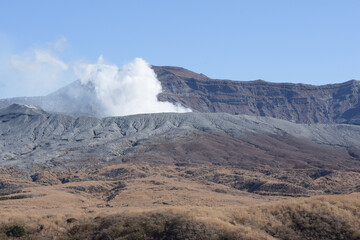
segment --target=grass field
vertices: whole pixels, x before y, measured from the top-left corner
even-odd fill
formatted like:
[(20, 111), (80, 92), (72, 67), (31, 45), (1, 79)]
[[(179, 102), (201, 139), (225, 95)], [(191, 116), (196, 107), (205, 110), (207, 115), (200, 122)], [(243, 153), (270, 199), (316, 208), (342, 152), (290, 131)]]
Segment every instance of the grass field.
[(355, 193), (348, 195), (337, 195), (321, 196), (283, 200), (247, 206), (209, 207), (184, 206), (178, 207), (158, 207), (149, 209), (135, 208), (115, 208), (112, 212), (79, 214), (70, 214), (42, 215), (41, 211), (37, 214), (28, 215), (24, 214), (10, 215), (1, 213), (0, 239), (10, 239), (16, 235), (21, 239), (255, 239), (360, 239), (360, 194)]
[(357, 192), (359, 173), (354, 171), (298, 170), (277, 170), (271, 169), (245, 170), (216, 166), (183, 167), (175, 166), (158, 166), (121, 164), (80, 170), (51, 170), (33, 169), (30, 176), (20, 170), (12, 169), (2, 170), (0, 177), (0, 239), (130, 239), (280, 239), (360, 239), (360, 193), (347, 194), (347, 192)]

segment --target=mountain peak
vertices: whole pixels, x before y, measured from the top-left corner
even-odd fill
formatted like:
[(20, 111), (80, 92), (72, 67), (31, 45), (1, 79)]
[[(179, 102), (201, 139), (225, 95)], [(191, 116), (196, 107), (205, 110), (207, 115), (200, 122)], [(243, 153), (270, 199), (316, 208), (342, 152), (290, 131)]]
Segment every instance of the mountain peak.
[(182, 78), (188, 78), (200, 80), (211, 80), (207, 76), (201, 73), (196, 73), (187, 69), (181, 67), (169, 66), (152, 66), (153, 70), (159, 75), (167, 72)]

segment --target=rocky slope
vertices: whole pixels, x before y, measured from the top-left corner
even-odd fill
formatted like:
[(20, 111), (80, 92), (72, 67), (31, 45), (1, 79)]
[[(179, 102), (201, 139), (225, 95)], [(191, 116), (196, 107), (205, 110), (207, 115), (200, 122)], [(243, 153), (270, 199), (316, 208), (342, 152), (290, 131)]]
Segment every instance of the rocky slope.
[(38, 164), (46, 163), (50, 165), (64, 165), (69, 164), (79, 166), (85, 162), (89, 164), (112, 161), (119, 162), (139, 162), (144, 161), (167, 164), (212, 164), (240, 166), (246, 168), (264, 166), (278, 167), (317, 168), (327, 168), (338, 169), (359, 167), (360, 127), (355, 125), (331, 124), (297, 124), (283, 120), (266, 117), (258, 117), (243, 115), (232, 115), (224, 113), (190, 113), (180, 114), (170, 113), (137, 115), (122, 117), (99, 118), (91, 117), (76, 117), (60, 114), (53, 114), (34, 107), (14, 104), (6, 108), (0, 110), (0, 165), (14, 165), (28, 167)]
[(320, 86), (286, 83), (272, 83), (261, 80), (244, 82), (238, 81), (223, 80), (211, 79), (202, 74), (197, 74), (182, 68), (174, 67), (153, 67), (158, 77), (162, 84), (164, 91), (158, 98), (164, 101), (179, 102), (185, 106), (199, 112), (224, 112), (232, 114), (244, 114), (256, 116), (268, 116), (303, 123), (346, 123), (359, 124), (360, 108), (359, 95), (360, 97), (360, 82), (354, 80), (338, 84), (332, 84)]

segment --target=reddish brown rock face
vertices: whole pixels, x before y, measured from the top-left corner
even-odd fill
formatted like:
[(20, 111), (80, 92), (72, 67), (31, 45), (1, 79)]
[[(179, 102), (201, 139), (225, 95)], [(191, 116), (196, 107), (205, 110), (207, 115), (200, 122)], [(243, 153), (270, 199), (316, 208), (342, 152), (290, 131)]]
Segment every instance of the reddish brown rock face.
[(268, 116), (303, 123), (351, 123), (356, 124), (360, 123), (359, 119), (360, 105), (359, 101), (360, 89), (360, 82), (354, 80), (339, 84), (332, 84), (320, 86), (286, 83), (272, 83), (260, 80), (243, 82), (239, 81), (219, 80), (209, 78), (202, 74), (198, 74), (182, 68), (172, 67), (162, 67), (152, 66), (162, 84), (163, 88), (163, 93), (159, 95), (159, 99), (163, 101), (176, 102), (199, 112), (224, 112), (232, 114), (243, 114), (261, 116)]

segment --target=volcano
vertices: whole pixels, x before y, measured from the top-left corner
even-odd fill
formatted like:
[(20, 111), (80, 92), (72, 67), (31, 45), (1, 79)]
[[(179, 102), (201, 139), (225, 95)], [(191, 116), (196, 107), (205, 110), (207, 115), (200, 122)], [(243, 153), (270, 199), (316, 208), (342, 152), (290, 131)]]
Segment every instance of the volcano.
[[(272, 83), (261, 80), (251, 81), (238, 81), (211, 79), (203, 74), (198, 74), (180, 67), (166, 67), (152, 66), (162, 86), (162, 92), (157, 96), (160, 101), (175, 103), (190, 109), (195, 112), (208, 113), (222, 112), (232, 114), (244, 114), (252, 116), (266, 116), (301, 123), (337, 123), (360, 124), (360, 104), (359, 100), (360, 92), (360, 81), (353, 80), (342, 83), (317, 86), (303, 84), (283, 83)], [(89, 85), (84, 85), (78, 80), (46, 96), (0, 99), (0, 107), (5, 107), (14, 103), (37, 106), (47, 111), (74, 115), (101, 116), (103, 112), (96, 99), (93, 87)]]

